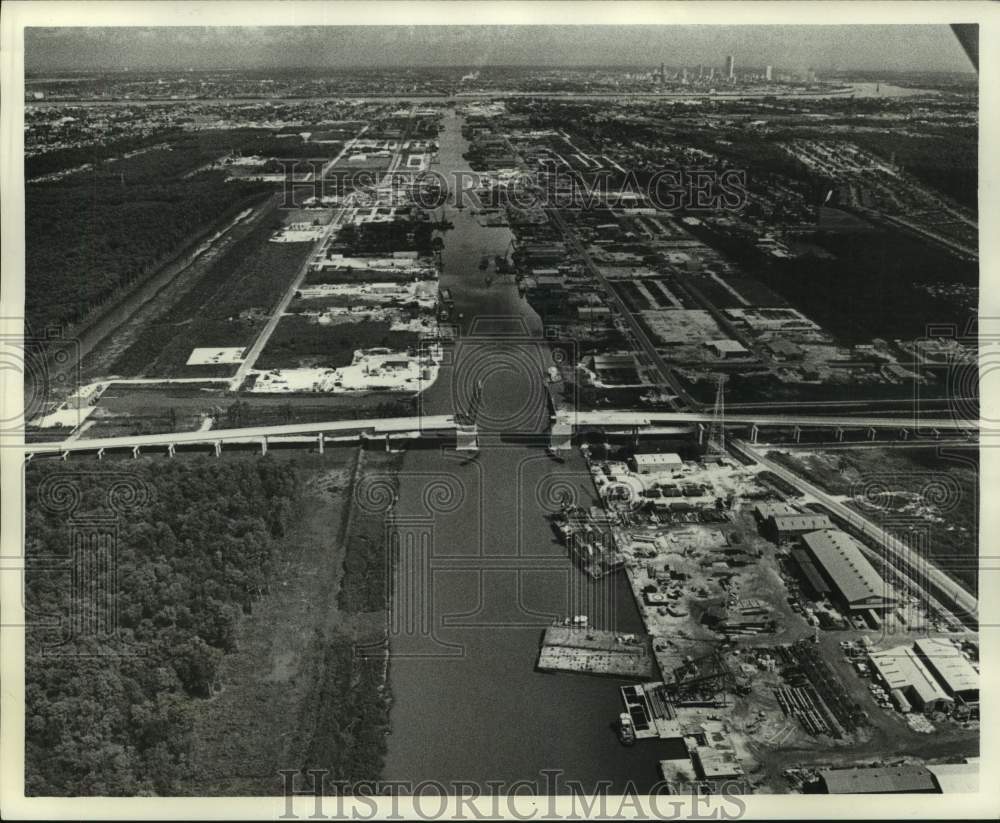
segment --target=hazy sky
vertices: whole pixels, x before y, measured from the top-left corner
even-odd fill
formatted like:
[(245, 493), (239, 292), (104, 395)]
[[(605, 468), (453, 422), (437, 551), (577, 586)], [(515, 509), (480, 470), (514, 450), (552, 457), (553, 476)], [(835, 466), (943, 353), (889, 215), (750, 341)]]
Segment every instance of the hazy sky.
[(430, 65), (482, 66), (491, 65), (672, 65), (721, 65), (726, 54), (735, 54), (737, 66), (773, 65), (782, 68), (902, 70), (973, 70), (948, 26), (478, 26), (437, 26), (157, 28), (91, 28), (27, 29), (25, 35), (25, 64), (28, 71), (113, 69), (266, 68)]

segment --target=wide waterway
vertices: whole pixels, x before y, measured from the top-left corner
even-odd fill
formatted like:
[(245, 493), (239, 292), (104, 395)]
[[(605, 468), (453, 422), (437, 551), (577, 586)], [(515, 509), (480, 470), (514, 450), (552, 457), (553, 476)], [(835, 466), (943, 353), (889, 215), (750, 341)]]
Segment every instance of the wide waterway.
[[(658, 758), (668, 749), (657, 741), (624, 748), (612, 727), (621, 709), (617, 679), (534, 671), (542, 630), (556, 618), (587, 613), (594, 625), (641, 632), (641, 623), (624, 575), (591, 582), (569, 559), (546, 518), (566, 496), (588, 505), (594, 500), (587, 466), (575, 453), (560, 464), (545, 454), (543, 432), (549, 415), (543, 380), (550, 356), (538, 318), (506, 277), (488, 284), (480, 266), (481, 254), (506, 253), (511, 239), (507, 228), (483, 228), (469, 209), (447, 208), (454, 228), (446, 233), (441, 285), (452, 290), (463, 333), (439, 379), (422, 400), (427, 413), (469, 411), (474, 386), (482, 384), (479, 403), (480, 451), (478, 457), (414, 450), (405, 454), (395, 515), (401, 542), (412, 550), (400, 564), (392, 600), (390, 682), (394, 701), (385, 776), (387, 780), (471, 781), (480, 784), (526, 780), (547, 792), (545, 771), (559, 770), (558, 791), (566, 791), (566, 779), (590, 789), (607, 780), (619, 791), (631, 780), (640, 791), (658, 780)], [(461, 118), (448, 112), (441, 137), (440, 172), (469, 168), (461, 156), (467, 144), (460, 134)]]

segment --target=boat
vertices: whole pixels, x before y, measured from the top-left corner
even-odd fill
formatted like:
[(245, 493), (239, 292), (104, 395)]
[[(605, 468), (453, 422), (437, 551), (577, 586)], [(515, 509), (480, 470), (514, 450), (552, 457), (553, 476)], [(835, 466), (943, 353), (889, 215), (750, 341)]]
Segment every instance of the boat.
[(619, 716), (618, 729), (618, 735), (620, 740), (623, 745), (628, 746), (634, 745), (636, 741), (636, 735), (631, 717), (628, 712), (621, 712)]

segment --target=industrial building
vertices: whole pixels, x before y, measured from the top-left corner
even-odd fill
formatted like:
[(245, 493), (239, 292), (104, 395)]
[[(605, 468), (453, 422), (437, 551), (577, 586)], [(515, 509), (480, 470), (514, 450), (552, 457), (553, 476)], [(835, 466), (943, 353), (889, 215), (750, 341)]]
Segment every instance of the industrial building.
[(944, 794), (979, 793), (979, 758), (968, 758), (964, 763), (930, 764), (926, 767), (933, 776), (939, 791)]
[(822, 789), (830, 794), (881, 794), (904, 793), (935, 793), (939, 791), (933, 776), (927, 767), (919, 765), (901, 765), (891, 767), (832, 769), (820, 771), (820, 784)]
[(898, 690), (914, 708), (924, 712), (939, 711), (949, 711), (954, 705), (954, 699), (946, 693), (940, 683), (919, 657), (911, 646), (898, 646), (884, 651), (874, 652), (869, 655), (870, 662), (878, 676), (883, 680), (890, 691)]
[(679, 455), (675, 453), (652, 453), (650, 454), (636, 454), (631, 461), (635, 471), (640, 474), (649, 474), (653, 472), (660, 471), (669, 470), (681, 467), (683, 462)]
[(833, 529), (833, 525), (826, 515), (794, 513), (781, 514), (773, 513), (768, 516), (765, 526), (765, 532), (770, 539), (777, 543), (781, 543), (793, 540), (807, 533)]
[(811, 531), (801, 536), (802, 549), (792, 552), (809, 582), (819, 595), (829, 595), (831, 601), (850, 612), (885, 609), (894, 605), (897, 599), (890, 588), (863, 554), (857, 542), (847, 534), (837, 529), (827, 528), (820, 531)]
[(915, 641), (913, 649), (916, 656), (935, 677), (946, 693), (958, 703), (976, 706), (979, 702), (979, 674), (973, 666), (950, 641), (940, 638), (923, 638)]
[(705, 345), (715, 356), (721, 359), (743, 358), (750, 354), (749, 350), (741, 343), (735, 340), (727, 339), (718, 339), (705, 342)]

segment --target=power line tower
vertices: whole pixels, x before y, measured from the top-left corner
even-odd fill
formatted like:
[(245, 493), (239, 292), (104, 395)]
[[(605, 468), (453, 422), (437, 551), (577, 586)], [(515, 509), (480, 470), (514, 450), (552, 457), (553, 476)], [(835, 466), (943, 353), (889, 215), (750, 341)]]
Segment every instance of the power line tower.
[(718, 377), (716, 394), (711, 425), (710, 427), (707, 446), (709, 451), (719, 454), (725, 454), (725, 422), (724, 399), (724, 386), (727, 378), (725, 374), (720, 374)]

